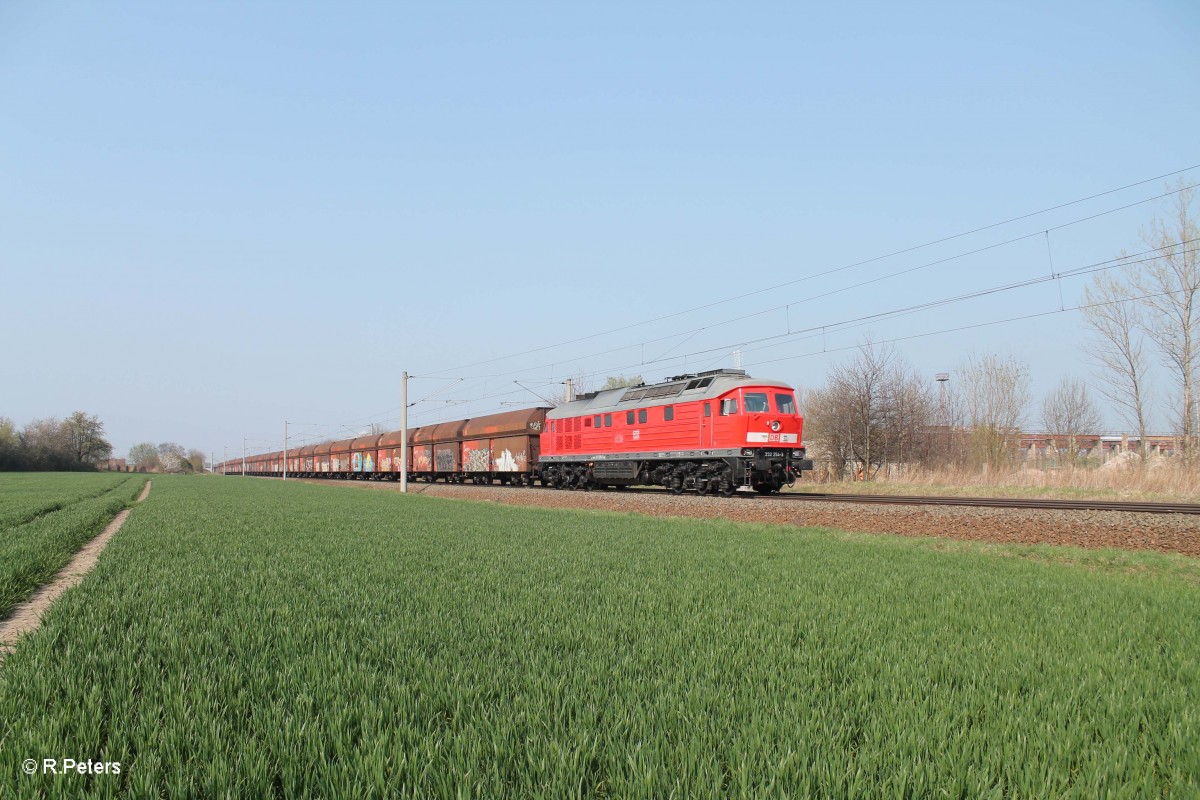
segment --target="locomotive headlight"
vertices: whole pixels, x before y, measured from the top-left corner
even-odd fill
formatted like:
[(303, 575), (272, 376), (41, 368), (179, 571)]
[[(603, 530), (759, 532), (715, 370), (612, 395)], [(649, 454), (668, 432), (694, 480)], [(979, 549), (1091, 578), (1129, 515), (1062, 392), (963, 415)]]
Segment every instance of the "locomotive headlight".
[(770, 422), (770, 427), (773, 432), (777, 432), (781, 429), (781, 424), (778, 420), (774, 420)]

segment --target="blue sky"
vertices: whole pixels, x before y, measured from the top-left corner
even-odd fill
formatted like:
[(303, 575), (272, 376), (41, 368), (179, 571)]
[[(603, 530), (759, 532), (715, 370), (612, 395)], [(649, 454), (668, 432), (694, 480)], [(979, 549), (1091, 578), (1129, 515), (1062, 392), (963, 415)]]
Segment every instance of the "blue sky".
[[(349, 434), (371, 421), (397, 424), (401, 370), (465, 381), (414, 380), (414, 424), (539, 402), (512, 381), (548, 394), (568, 375), (642, 374), (648, 379), (731, 364), (739, 343), (750, 373), (812, 387), (865, 336), (887, 340), (1059, 308), (1059, 285), (1045, 284), (840, 331), (846, 320), (1049, 273), (1046, 236), (1057, 270), (1071, 269), (1139, 249), (1139, 231), (1161, 206), (1138, 202), (1165, 191), (1161, 180), (948, 242), (817, 278), (815, 274), (1200, 164), (1200, 7), (1190, 2), (871, 5), (797, 4), (119, 4), (34, 2), (0, 5), (0, 274), (4, 288), (0, 413), (19, 422), (83, 409), (101, 416), (119, 455), (135, 442), (172, 440), (218, 453), (250, 441), (277, 448), (286, 418), (299, 438)], [(1030, 362), (1035, 400), (1065, 375), (1095, 380), (1080, 348), (1085, 336), (1077, 311), (896, 343), (922, 374), (955, 369), (970, 352), (1011, 354)], [(852, 289), (855, 284), (1025, 235), (1021, 241)], [(823, 337), (784, 336), (767, 349), (751, 342), (790, 328), (828, 327)], [(1062, 280), (1063, 306), (1080, 302), (1083, 280)]]

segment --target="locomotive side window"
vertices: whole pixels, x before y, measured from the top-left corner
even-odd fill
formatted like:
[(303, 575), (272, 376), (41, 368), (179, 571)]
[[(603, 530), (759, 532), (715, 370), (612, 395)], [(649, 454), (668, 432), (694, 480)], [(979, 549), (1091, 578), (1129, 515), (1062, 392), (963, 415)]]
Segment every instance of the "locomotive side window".
[(794, 400), (792, 394), (788, 393), (787, 394), (779, 393), (775, 395), (777, 412), (783, 414), (792, 415), (796, 413)]
[(604, 427), (612, 427), (612, 414), (604, 414)]
[(602, 422), (601, 421), (601, 415), (595, 415), (593, 419), (593, 427), (597, 428), (601, 427)]
[(635, 415), (633, 411), (628, 411), (626, 414), (626, 424), (633, 425), (635, 421)]
[(711, 407), (710, 403), (703, 403), (703, 413), (704, 417), (711, 417)]
[(744, 397), (745, 401), (745, 409), (747, 413), (764, 413), (769, 412), (769, 406), (767, 394), (758, 392), (747, 392)]
[(674, 418), (674, 411), (673, 406), (665, 406), (663, 412), (665, 421), (672, 421)]
[(726, 398), (721, 401), (720, 414), (721, 416), (736, 415), (738, 412), (738, 404), (736, 398)]
[(556, 421), (552, 421), (551, 424), (551, 433), (556, 432), (557, 428), (556, 427)]
[(645, 409), (641, 409), (637, 412), (638, 416), (638, 422), (643, 424), (647, 422), (647, 412)]

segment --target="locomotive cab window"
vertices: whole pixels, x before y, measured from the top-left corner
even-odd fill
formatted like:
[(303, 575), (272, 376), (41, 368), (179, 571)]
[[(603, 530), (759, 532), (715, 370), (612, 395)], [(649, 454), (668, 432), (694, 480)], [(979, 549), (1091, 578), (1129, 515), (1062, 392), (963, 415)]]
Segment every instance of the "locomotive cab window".
[(674, 411), (673, 406), (665, 406), (663, 410), (664, 418), (665, 421), (672, 421), (674, 418)]
[(720, 412), (720, 416), (736, 415), (738, 412), (738, 404), (736, 398), (726, 398), (721, 401)]
[(776, 406), (778, 413), (789, 415), (794, 415), (796, 412), (793, 395), (789, 393), (777, 393), (775, 396)]
[(644, 408), (637, 411), (638, 418), (638, 422), (643, 424), (647, 422), (647, 412)]
[(633, 411), (628, 411), (626, 414), (626, 425), (633, 425), (635, 421), (635, 415)]
[(711, 403), (703, 403), (703, 413), (704, 417), (711, 417)]
[(754, 392), (747, 392), (744, 397), (745, 401), (745, 409), (747, 413), (765, 413), (769, 412), (769, 408), (768, 397), (766, 393)]

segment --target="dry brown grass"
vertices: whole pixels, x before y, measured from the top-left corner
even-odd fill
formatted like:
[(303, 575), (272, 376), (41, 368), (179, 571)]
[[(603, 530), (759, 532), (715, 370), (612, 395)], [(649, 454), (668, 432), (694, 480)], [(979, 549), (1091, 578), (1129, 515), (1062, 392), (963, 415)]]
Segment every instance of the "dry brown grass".
[(1200, 468), (1184, 469), (1181, 463), (1164, 459), (1151, 459), (1145, 469), (1134, 458), (1127, 462), (1114, 462), (1098, 467), (1072, 466), (1040, 469), (1033, 467), (986, 471), (964, 468), (931, 470), (912, 469), (870, 481), (839, 481), (820, 483), (810, 479), (796, 484), (792, 491), (819, 491), (870, 494), (1020, 497), (1077, 498), (1153, 501), (1200, 502)]

